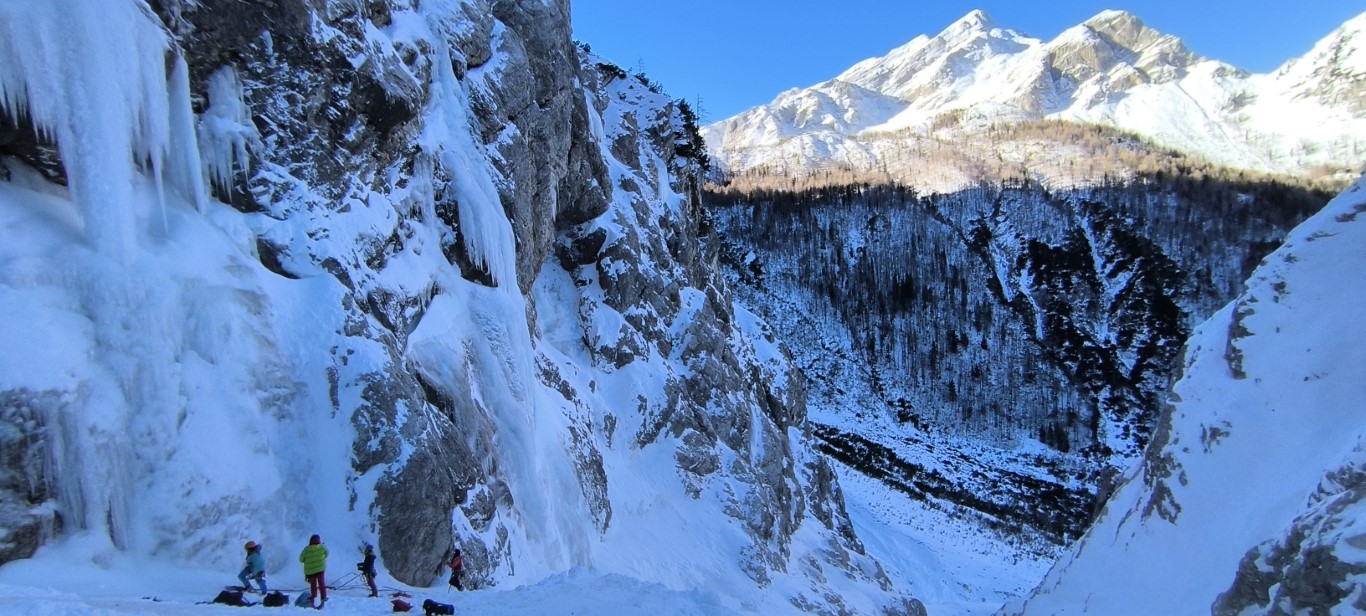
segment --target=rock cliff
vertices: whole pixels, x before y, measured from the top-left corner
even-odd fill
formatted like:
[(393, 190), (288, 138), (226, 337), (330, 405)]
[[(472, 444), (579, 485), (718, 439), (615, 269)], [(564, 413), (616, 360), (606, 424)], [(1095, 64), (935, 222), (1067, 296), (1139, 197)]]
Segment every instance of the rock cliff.
[[(703, 148), (686, 106), (571, 42), (567, 2), (459, 0), (281, 0), (244, 5), (230, 0), (114, 5), (122, 18), (152, 26), (135, 41), (142, 89), (130, 95), (133, 190), (110, 205), (119, 243), (92, 225), (91, 173), (65, 128), (82, 121), (44, 107), (38, 68), (9, 47), (15, 67), (0, 86), (31, 94), (8, 98), (1, 147), (6, 218), (37, 225), (18, 204), (46, 193), (78, 223), (58, 241), (11, 246), (16, 256), (52, 249), (37, 283), (7, 274), (0, 289), (26, 314), (44, 315), (40, 292), (67, 299), (58, 312), (81, 324), (51, 367), (0, 381), (6, 444), (6, 473), (0, 477), (7, 559), (29, 557), (40, 543), (84, 532), (106, 537), (112, 549), (228, 566), (242, 532), (269, 546), (286, 546), (319, 529), (333, 546), (376, 542), (383, 569), (403, 584), (434, 584), (452, 547), (463, 549), (467, 582), (476, 587), (587, 566), (687, 589), (734, 577), (774, 590), (784, 606), (822, 613), (917, 612), (919, 603), (898, 591), (856, 537), (829, 463), (810, 449), (803, 388), (786, 353), (763, 322), (736, 304), (716, 270), (717, 250), (698, 200)], [(52, 14), (5, 12), (6, 26), (59, 27)], [(39, 334), (12, 346), (6, 365), (36, 346), (44, 325), (25, 320)], [(108, 266), (74, 282), (59, 272), (102, 260)], [(114, 469), (91, 464), (96, 455), (119, 461)], [(268, 569), (288, 567), (288, 559), (268, 555)]]

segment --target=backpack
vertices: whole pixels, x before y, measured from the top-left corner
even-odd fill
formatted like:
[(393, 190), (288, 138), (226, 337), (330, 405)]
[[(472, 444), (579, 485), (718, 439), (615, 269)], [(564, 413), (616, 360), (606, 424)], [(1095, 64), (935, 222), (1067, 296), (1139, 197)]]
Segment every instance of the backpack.
[(440, 603), (427, 598), (423, 604), (423, 608), (425, 616), (453, 616), (455, 612), (453, 605)]
[(218, 594), (213, 601), (213, 603), (239, 607), (248, 607), (254, 604), (243, 599), (243, 592), (236, 590), (229, 590), (225, 589)]
[(395, 599), (392, 601), (393, 607), (393, 612), (406, 612), (410, 611), (412, 605), (400, 599)]
[(267, 607), (280, 607), (288, 604), (288, 597), (278, 591), (272, 591), (263, 598), (262, 604)]

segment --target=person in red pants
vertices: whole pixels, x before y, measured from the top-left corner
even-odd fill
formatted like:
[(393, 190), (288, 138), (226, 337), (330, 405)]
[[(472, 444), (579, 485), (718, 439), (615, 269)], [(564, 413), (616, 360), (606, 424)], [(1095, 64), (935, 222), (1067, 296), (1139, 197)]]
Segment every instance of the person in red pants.
[[(304, 574), (310, 588), (310, 604), (321, 610), (327, 599), (327, 591), (325, 583), (324, 574), (328, 552), (319, 535), (315, 534), (311, 536), (309, 544), (300, 553), (299, 560), (303, 565)], [(319, 596), (322, 598), (320, 603), (313, 603)]]
[(461, 581), (461, 576), (463, 568), (463, 558), (459, 549), (455, 549), (453, 555), (448, 563), (451, 570), (451, 575), (449, 579), (449, 584), (458, 590), (463, 591), (463, 587)]

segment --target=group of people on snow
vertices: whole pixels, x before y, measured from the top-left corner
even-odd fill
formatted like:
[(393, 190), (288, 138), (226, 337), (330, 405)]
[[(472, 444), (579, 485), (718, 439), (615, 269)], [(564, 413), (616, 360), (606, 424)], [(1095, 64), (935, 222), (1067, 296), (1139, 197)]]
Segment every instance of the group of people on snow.
[[(302, 565), (304, 576), (309, 586), (309, 606), (321, 609), (327, 600), (327, 588), (325, 580), (325, 573), (328, 551), (319, 534), (314, 534), (299, 555), (298, 560)], [(265, 563), (261, 545), (250, 539), (243, 545), (246, 552), (244, 565), (237, 577), (246, 592), (254, 592), (251, 582), (255, 581), (262, 596), (269, 594), (265, 578)], [(370, 590), (370, 597), (378, 597), (375, 562), (376, 558), (373, 547), (367, 544), (364, 548), (363, 559), (356, 567)], [(461, 576), (463, 568), (463, 558), (459, 549), (454, 549), (453, 556), (446, 564), (451, 570), (450, 585), (463, 592)]]

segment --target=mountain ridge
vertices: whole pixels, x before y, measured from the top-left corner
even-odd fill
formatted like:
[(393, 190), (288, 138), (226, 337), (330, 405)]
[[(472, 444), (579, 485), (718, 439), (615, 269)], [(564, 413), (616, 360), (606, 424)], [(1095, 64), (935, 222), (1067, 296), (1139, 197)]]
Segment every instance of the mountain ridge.
[[(1178, 37), (1153, 30), (1132, 13), (1110, 10), (1099, 14), (1045, 42), (999, 25), (983, 12), (974, 11), (932, 37), (920, 36), (882, 56), (863, 60), (828, 81), (784, 92), (773, 101), (702, 129), (714, 157), (734, 176), (752, 174), (804, 175), (835, 166), (866, 172), (883, 166), (889, 179), (927, 190), (949, 190), (993, 177), (969, 171), (947, 181), (924, 177), (925, 157), (905, 153), (947, 143), (961, 156), (981, 163), (1018, 154), (1020, 144), (984, 145), (981, 138), (1002, 125), (1057, 120), (1110, 127), (1144, 136), (1159, 148), (1170, 148), (1197, 159), (1245, 171), (1312, 176), (1328, 173), (1342, 181), (1355, 175), (1366, 158), (1366, 118), (1357, 95), (1366, 91), (1366, 53), (1358, 41), (1365, 13), (1321, 39), (1315, 49), (1271, 74), (1256, 74), (1193, 53)], [(1086, 184), (1098, 178), (1068, 178), (1050, 165), (1034, 165), (1018, 173), (1053, 185)], [(862, 88), (861, 97), (840, 97), (851, 86)], [(790, 121), (796, 108), (807, 122)]]

